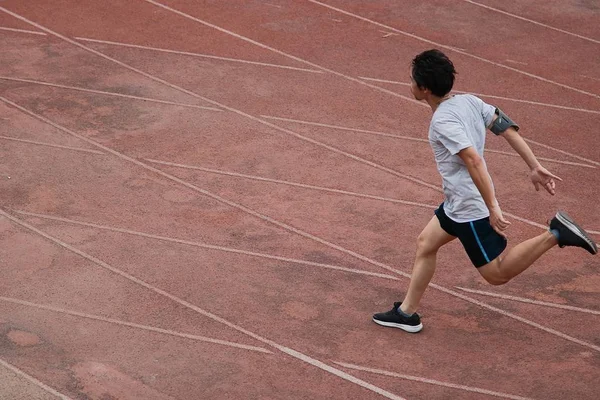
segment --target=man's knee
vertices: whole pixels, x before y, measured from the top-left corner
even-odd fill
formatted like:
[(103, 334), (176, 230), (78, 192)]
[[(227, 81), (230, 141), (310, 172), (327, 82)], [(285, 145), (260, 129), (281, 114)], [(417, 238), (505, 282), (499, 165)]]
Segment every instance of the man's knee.
[(435, 241), (430, 238), (424, 231), (417, 237), (417, 255), (432, 255), (436, 254), (440, 247), (436, 245)]
[(487, 264), (479, 268), (478, 267), (478, 271), (485, 280), (492, 285), (501, 285), (505, 284), (510, 281), (512, 277), (508, 276), (502, 272), (500, 267), (501, 259), (500, 257)]

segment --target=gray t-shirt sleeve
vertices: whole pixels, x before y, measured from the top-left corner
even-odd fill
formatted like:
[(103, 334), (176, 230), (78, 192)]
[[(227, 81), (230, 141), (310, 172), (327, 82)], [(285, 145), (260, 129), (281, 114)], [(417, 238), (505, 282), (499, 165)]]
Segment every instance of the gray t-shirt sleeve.
[(464, 149), (473, 146), (473, 144), (463, 126), (456, 120), (448, 118), (440, 119), (433, 124), (432, 128), (435, 140), (437, 140), (453, 155), (455, 155)]
[(481, 100), (482, 106), (482, 115), (484, 119), (486, 128), (487, 126), (488, 128), (491, 124), (495, 113), (496, 107), (488, 104), (482, 101)]

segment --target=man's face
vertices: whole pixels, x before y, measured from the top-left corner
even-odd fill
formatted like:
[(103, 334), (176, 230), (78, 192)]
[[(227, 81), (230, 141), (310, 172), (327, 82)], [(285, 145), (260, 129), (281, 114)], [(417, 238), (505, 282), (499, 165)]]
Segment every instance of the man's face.
[(420, 101), (424, 99), (425, 99), (425, 91), (419, 88), (417, 84), (411, 74), (410, 78), (411, 82), (410, 90), (415, 99)]

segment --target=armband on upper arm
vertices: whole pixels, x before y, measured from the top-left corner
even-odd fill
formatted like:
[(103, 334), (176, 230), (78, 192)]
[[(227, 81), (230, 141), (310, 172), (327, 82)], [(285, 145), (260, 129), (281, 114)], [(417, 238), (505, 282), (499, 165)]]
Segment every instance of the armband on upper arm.
[(519, 130), (519, 126), (514, 122), (505, 114), (498, 108), (496, 108), (495, 113), (497, 117), (490, 128), (489, 127), (490, 131), (497, 135), (498, 135), (507, 130), (508, 128), (513, 127), (517, 131)]

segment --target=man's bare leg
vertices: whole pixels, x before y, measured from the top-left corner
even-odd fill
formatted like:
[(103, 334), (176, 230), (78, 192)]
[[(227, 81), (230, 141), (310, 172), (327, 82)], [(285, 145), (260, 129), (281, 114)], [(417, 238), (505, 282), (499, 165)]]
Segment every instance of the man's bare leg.
[(437, 216), (434, 216), (420, 234), (417, 240), (417, 248), (414, 266), (407, 294), (403, 302), (395, 302), (391, 310), (373, 315), (373, 321), (378, 324), (383, 326), (399, 328), (407, 332), (414, 333), (419, 332), (423, 327), (419, 315), (415, 312), (423, 295), (433, 276), (436, 266), (436, 258), (439, 248), (456, 238), (442, 229)]
[(506, 283), (524, 271), (536, 261), (543, 254), (559, 243), (556, 238), (551, 232), (546, 232), (538, 236), (523, 242), (511, 249), (504, 255), (497, 258), (484, 266), (477, 268), (481, 275), (490, 283), (494, 285), (500, 285)]
[(434, 274), (436, 266), (436, 259), (438, 250), (444, 245), (457, 237), (450, 235), (442, 229), (437, 216), (433, 216), (430, 221), (420, 234), (417, 240), (417, 248), (415, 260), (408, 291), (400, 307), (401, 311), (409, 315), (415, 312), (426, 289)]

